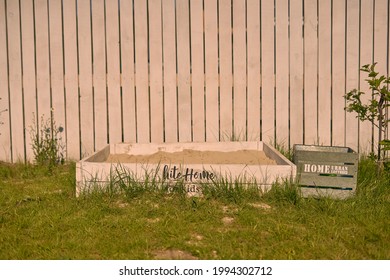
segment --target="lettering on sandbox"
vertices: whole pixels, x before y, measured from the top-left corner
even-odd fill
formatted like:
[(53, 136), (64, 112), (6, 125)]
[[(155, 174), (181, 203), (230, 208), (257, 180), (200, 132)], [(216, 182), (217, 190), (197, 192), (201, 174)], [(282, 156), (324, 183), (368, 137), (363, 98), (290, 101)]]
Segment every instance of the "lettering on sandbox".
[(178, 167), (179, 166), (174, 165), (172, 166), (164, 165), (163, 172), (163, 176), (162, 176), (164, 180), (184, 180), (185, 182), (204, 181), (211, 181), (215, 179), (215, 175), (213, 172), (205, 170), (195, 170), (192, 168), (186, 168), (183, 170)]

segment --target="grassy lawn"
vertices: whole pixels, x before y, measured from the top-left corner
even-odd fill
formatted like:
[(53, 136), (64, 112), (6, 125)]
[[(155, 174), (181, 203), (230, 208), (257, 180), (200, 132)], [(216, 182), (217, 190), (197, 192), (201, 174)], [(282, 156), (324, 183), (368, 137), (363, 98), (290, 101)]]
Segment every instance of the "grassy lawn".
[(275, 186), (270, 192), (262, 196), (255, 192), (240, 189), (209, 192), (202, 198), (188, 198), (179, 193), (174, 193), (139, 191), (128, 195), (106, 192), (75, 198), (75, 164), (61, 166), (49, 172), (46, 168), (27, 165), (11, 165), (0, 162), (0, 259), (230, 259), (390, 259), (390, 174), (376, 175), (375, 164), (368, 160), (361, 160), (357, 196), (348, 200), (317, 199), (303, 199), (294, 185)]

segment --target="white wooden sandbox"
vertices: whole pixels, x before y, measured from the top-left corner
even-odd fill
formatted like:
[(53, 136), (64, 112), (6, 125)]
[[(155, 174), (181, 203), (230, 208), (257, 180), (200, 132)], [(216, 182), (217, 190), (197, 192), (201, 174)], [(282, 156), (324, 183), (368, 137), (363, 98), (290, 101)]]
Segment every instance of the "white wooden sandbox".
[(255, 184), (264, 191), (268, 190), (272, 184), (278, 180), (294, 179), (296, 174), (296, 166), (280, 153), (268, 144), (258, 141), (256, 142), (227, 142), (205, 143), (166, 143), (130, 144), (126, 143), (116, 144), (111, 144), (90, 156), (76, 163), (76, 197), (85, 192), (89, 192), (92, 188), (108, 186), (113, 173), (119, 170), (124, 170), (142, 184), (146, 176), (153, 174), (162, 182), (174, 183), (181, 180), (188, 192), (197, 192), (202, 184), (216, 184), (223, 178), (228, 181), (238, 181), (244, 183)]

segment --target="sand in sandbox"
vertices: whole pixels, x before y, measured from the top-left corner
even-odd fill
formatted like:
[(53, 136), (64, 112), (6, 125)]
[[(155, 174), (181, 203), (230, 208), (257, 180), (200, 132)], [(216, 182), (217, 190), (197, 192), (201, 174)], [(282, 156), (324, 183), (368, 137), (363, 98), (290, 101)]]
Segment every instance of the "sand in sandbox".
[(115, 163), (135, 163), (146, 164), (146, 163), (153, 164), (164, 163), (171, 164), (169, 163), (184, 164), (236, 164), (259, 165), (276, 165), (275, 161), (267, 157), (263, 151), (251, 150), (244, 150), (228, 152), (210, 151), (199, 151), (186, 149), (182, 151), (170, 153), (161, 151), (148, 155), (110, 154), (106, 161), (106, 162)]

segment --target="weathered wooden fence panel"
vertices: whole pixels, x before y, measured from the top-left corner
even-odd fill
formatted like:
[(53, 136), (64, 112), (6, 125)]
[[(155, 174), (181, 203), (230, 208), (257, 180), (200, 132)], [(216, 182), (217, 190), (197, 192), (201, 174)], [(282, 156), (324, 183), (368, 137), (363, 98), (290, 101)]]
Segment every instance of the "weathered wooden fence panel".
[(259, 140), (287, 145), (302, 144), (346, 145), (358, 151), (369, 152), (376, 135), (370, 123), (359, 122), (354, 115), (345, 112), (344, 94), (355, 87), (367, 92), (366, 76), (358, 71), (362, 65), (378, 62), (378, 70), (387, 76), (390, 70), (389, 0), (275, 0), (65, 0), (0, 0), (0, 161), (33, 161), (31, 130), (33, 125), (40, 125), (40, 120), (53, 118), (57, 125), (64, 128), (62, 135), (68, 159), (78, 159), (100, 149), (108, 143), (129, 142), (193, 142), (239, 140)]

